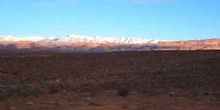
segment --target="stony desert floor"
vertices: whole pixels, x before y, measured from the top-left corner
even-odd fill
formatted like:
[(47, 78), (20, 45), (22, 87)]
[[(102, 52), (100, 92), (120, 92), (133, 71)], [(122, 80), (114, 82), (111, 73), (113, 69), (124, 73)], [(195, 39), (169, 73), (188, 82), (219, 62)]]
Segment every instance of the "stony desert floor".
[(0, 110), (220, 110), (220, 51), (156, 51), (134, 52), (91, 53), (68, 53), (40, 52), (14, 51), (0, 50)]

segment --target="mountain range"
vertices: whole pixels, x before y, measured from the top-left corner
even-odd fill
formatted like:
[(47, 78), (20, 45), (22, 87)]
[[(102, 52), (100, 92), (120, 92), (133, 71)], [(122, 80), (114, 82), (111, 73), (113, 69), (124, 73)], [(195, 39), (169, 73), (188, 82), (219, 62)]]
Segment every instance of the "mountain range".
[(4, 36), (0, 36), (0, 49), (21, 50), (41, 51), (44, 50), (62, 52), (102, 52), (123, 51), (138, 51), (159, 50), (220, 50), (220, 38), (207, 39), (199, 40), (177, 41), (168, 41), (143, 39), (128, 37), (107, 38), (99, 37), (78, 36), (76, 35), (69, 35), (65, 36), (62, 36), (57, 38), (49, 37), (32, 36), (26, 37), (22, 37)]

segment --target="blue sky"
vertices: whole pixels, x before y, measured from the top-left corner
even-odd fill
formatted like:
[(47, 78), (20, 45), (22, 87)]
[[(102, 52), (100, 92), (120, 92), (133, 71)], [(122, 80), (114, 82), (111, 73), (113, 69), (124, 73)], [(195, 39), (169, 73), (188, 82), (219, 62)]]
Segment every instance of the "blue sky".
[(72, 34), (81, 35), (110, 37), (121, 36), (136, 37), (149, 39), (178, 40), (200, 39), (209, 38), (220, 38), (220, 0), (0, 0), (0, 35), (29, 36), (37, 35), (40, 36), (56, 36)]

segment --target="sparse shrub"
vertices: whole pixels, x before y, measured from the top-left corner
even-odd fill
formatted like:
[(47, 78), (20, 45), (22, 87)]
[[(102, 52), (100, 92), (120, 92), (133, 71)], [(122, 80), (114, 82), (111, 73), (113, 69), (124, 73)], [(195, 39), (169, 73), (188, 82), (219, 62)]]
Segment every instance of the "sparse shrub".
[(54, 86), (50, 87), (49, 88), (49, 93), (51, 94), (55, 94), (61, 91), (60, 90), (60, 89)]
[(63, 84), (59, 83), (51, 85), (49, 87), (49, 93), (51, 94), (55, 94), (61, 92), (62, 92), (68, 88), (68, 85)]
[(40, 95), (41, 91), (37, 89), (25, 88), (24, 88), (16, 94), (19, 96), (26, 97), (32, 96), (37, 97)]
[(118, 89), (117, 94), (119, 96), (125, 97), (129, 95), (129, 90), (125, 89)]
[(0, 93), (0, 101), (8, 100), (7, 99), (11, 96), (9, 94), (5, 93)]
[(204, 95), (209, 96), (211, 94), (209, 92), (205, 92)]
[(190, 92), (193, 97), (196, 98), (199, 94), (197, 90), (191, 90)]
[(94, 106), (101, 106), (103, 105), (98, 103), (92, 102), (90, 102), (89, 105)]
[(101, 90), (100, 86), (96, 83), (91, 81), (91, 82), (86, 83), (82, 85), (79, 87), (81, 93), (82, 92), (87, 92), (92, 96), (96, 96), (100, 94)]

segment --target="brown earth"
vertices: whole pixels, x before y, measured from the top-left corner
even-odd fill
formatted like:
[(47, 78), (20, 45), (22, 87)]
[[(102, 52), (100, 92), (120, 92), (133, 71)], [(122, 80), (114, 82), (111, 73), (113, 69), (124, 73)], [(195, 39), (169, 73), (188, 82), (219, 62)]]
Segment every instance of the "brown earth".
[[(24, 51), (16, 52), (5, 50), (1, 50), (0, 55), (0, 110), (86, 110), (169, 110), (220, 110), (220, 51), (158, 51), (136, 52), (93, 53), (63, 53), (41, 52), (26, 52)], [(128, 96), (118, 96), (122, 90), (128, 92)]]

